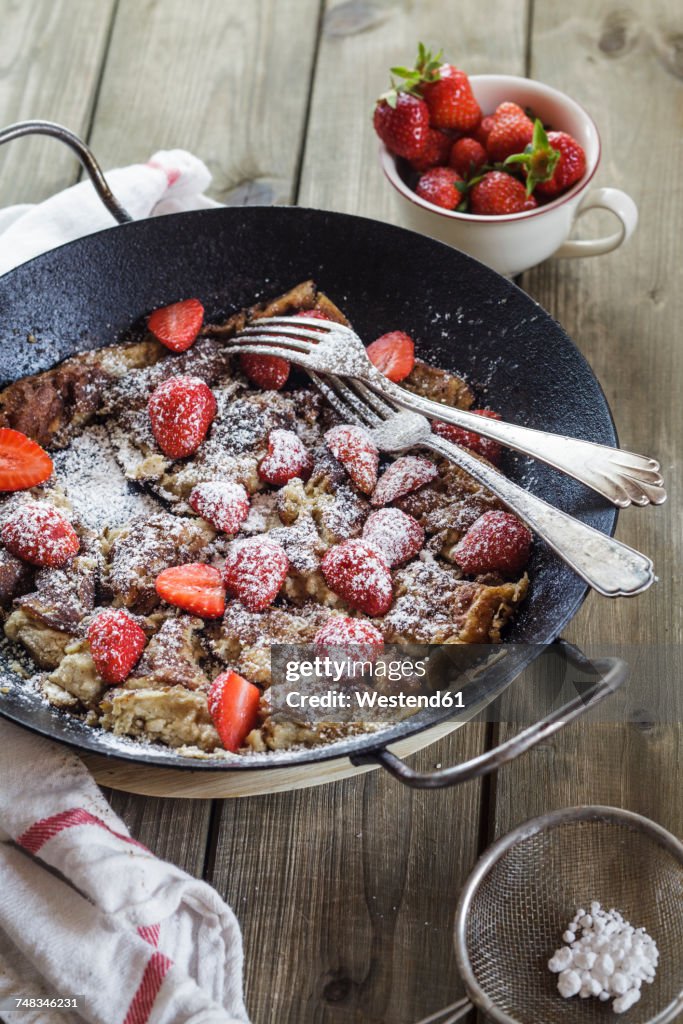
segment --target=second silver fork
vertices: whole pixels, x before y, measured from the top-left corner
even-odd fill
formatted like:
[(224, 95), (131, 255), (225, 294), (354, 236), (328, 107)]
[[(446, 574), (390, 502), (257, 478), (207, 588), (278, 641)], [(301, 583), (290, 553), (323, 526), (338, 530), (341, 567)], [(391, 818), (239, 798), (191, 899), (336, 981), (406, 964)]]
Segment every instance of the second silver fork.
[(345, 421), (364, 427), (380, 450), (391, 453), (398, 453), (414, 447), (423, 447), (445, 457), (458, 465), (494, 494), (541, 538), (592, 588), (607, 597), (632, 596), (649, 588), (655, 579), (651, 560), (639, 552), (568, 515), (534, 495), (464, 449), (432, 433), (429, 420), (421, 414), (397, 410), (387, 401), (356, 380), (348, 384), (333, 376), (324, 378), (309, 371), (315, 385)]

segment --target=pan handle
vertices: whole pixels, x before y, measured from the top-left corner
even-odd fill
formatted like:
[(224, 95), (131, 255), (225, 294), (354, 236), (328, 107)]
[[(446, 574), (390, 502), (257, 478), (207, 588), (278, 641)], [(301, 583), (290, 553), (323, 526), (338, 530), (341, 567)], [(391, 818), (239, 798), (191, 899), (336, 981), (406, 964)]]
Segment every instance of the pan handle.
[(377, 764), (407, 786), (418, 789), (437, 789), (453, 786), (487, 774), (510, 762), (542, 741), (546, 740), (616, 691), (629, 676), (629, 665), (619, 658), (588, 659), (579, 649), (563, 640), (558, 640), (558, 646), (568, 660), (578, 668), (601, 677), (589, 689), (565, 705), (495, 748), (459, 765), (427, 773), (417, 772), (391, 751), (385, 748), (350, 758), (354, 765)]
[(58, 123), (40, 120), (28, 120), (12, 124), (0, 131), (0, 145), (26, 135), (36, 134), (52, 136), (70, 147), (76, 155), (90, 178), (101, 201), (119, 224), (130, 222), (134, 220), (114, 196), (95, 157), (87, 145), (74, 133)]

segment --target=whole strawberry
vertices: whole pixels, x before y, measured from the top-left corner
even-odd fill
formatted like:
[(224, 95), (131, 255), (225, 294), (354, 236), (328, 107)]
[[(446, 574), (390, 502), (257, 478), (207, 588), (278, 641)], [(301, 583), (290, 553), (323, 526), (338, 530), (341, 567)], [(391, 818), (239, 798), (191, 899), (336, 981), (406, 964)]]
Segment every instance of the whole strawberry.
[(450, 64), (443, 64), (438, 70), (435, 80), (425, 83), (421, 90), (428, 107), (432, 127), (467, 132), (475, 128), (481, 120), (481, 109), (473, 94), (468, 76), (465, 72)]
[(463, 179), (470, 179), (487, 161), (487, 154), (483, 145), (474, 138), (464, 137), (457, 140), (451, 147), (449, 157), (449, 164)]
[(422, 155), (418, 158), (410, 161), (411, 167), (419, 173), (438, 165), (445, 165), (448, 161), (449, 154), (451, 150), (452, 140), (450, 136), (436, 129), (429, 128), (427, 139)]
[(430, 126), (429, 121), (429, 110), (425, 101), (406, 92), (393, 92), (378, 101), (373, 117), (373, 123), (376, 132), (387, 148), (397, 155), (408, 160), (415, 160), (420, 158), (427, 144)]
[(463, 199), (463, 195), (458, 188), (458, 183), (464, 183), (461, 177), (453, 168), (441, 167), (435, 167), (425, 172), (420, 178), (416, 188), (417, 195), (431, 203), (449, 210), (454, 210)]
[(498, 216), (518, 213), (533, 209), (538, 205), (533, 196), (528, 196), (524, 184), (504, 171), (489, 171), (470, 189), (470, 209), (473, 214)]
[(529, 558), (532, 541), (532, 535), (526, 526), (511, 513), (496, 510), (488, 512), (475, 521), (453, 550), (453, 558), (465, 573), (470, 574), (496, 572), (506, 575), (514, 575), (522, 571)]
[(532, 140), (534, 128), (533, 122), (519, 105), (511, 102), (504, 102), (498, 106), (493, 116), (494, 121), (487, 138), (486, 146), (490, 162), (504, 162), (510, 155), (522, 153)]
[(557, 196), (566, 190), (582, 178), (586, 170), (586, 156), (582, 147), (571, 135), (561, 131), (549, 131), (547, 135), (548, 142), (553, 149), (559, 153), (559, 158), (551, 178), (546, 181), (538, 181), (534, 189), (534, 193), (549, 199)]
[(199, 378), (186, 376), (169, 377), (159, 385), (149, 398), (148, 409), (153, 434), (162, 451), (172, 459), (182, 458), (194, 453), (203, 441), (216, 414), (217, 408), (215, 397), (205, 382)]

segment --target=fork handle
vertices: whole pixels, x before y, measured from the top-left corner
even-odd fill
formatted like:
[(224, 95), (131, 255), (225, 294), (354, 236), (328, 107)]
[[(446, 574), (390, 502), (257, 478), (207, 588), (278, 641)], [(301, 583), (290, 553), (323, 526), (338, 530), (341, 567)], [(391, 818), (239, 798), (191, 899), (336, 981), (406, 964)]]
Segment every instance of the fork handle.
[(449, 459), (465, 470), (499, 498), (540, 537), (590, 586), (603, 595), (608, 597), (631, 596), (646, 590), (655, 580), (652, 561), (646, 556), (563, 512), (526, 490), (462, 448), (434, 435), (422, 442), (424, 446)]
[(372, 384), (404, 408), (420, 412), (429, 418), (448, 422), (494, 440), (552, 466), (585, 484), (619, 507), (625, 507), (631, 504), (661, 504), (666, 498), (658, 463), (646, 457), (604, 445), (476, 415), (470, 412), (437, 403), (408, 391), (389, 381), (382, 374), (372, 375)]

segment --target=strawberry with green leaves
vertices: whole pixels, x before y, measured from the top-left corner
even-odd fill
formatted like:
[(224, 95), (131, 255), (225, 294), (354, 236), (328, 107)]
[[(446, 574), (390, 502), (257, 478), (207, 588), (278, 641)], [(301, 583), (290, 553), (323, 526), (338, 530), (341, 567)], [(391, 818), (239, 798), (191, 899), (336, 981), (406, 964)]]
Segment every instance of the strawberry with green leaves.
[(481, 110), (473, 94), (467, 74), (450, 63), (442, 63), (441, 52), (434, 55), (420, 42), (414, 68), (393, 67), (391, 73), (404, 80), (399, 89), (423, 98), (429, 110), (429, 120), (432, 128), (464, 132), (474, 129), (481, 121)]
[(539, 205), (533, 195), (528, 195), (524, 184), (510, 174), (503, 171), (490, 171), (474, 183), (469, 193), (470, 212), (479, 215), (500, 216), (519, 213), (534, 209)]
[(586, 159), (584, 150), (576, 140), (567, 133), (559, 131), (546, 131), (540, 119), (536, 119), (531, 142), (522, 153), (510, 156), (505, 160), (506, 165), (521, 166), (526, 174), (527, 194), (534, 193), (546, 199), (551, 199), (561, 194), (583, 177), (586, 169)]
[(425, 101), (407, 92), (392, 89), (378, 100), (374, 113), (373, 122), (376, 133), (391, 152), (408, 160), (418, 160), (422, 155), (427, 144), (430, 130), (429, 117), (429, 110)]

